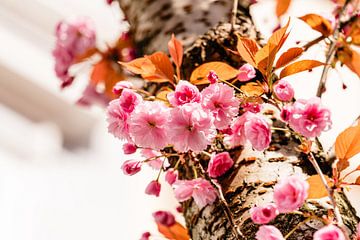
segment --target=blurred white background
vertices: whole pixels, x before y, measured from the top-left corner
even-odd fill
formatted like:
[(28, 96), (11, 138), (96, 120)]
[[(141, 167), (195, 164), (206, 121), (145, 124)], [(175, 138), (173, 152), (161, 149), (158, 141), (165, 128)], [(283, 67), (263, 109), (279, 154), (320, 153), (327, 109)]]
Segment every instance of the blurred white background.
[[(0, 239), (9, 240), (31, 240), (124, 239), (129, 240), (138, 239), (143, 231), (156, 231), (151, 215), (154, 210), (163, 209), (174, 210), (176, 203), (172, 197), (170, 189), (166, 188), (158, 199), (145, 195), (144, 191), (146, 184), (156, 176), (156, 172), (146, 169), (136, 176), (130, 177), (123, 176), (119, 166), (129, 157), (122, 155), (121, 143), (107, 133), (104, 112), (99, 109), (86, 110), (73, 105), (85, 83), (77, 82), (75, 87), (65, 91), (59, 91), (59, 83), (54, 74), (51, 53), (55, 40), (53, 34), (56, 23), (61, 19), (79, 15), (90, 16), (95, 22), (99, 42), (113, 42), (127, 25), (121, 23), (121, 16), (116, 4), (110, 7), (106, 5), (105, 0), (26, 0), (0, 0), (0, 120)], [(324, 95), (324, 103), (333, 110), (333, 129), (321, 137), (327, 147), (331, 146), (339, 132), (351, 124), (360, 113), (360, 80), (345, 69), (340, 71), (330, 71), (328, 83), (328, 90)], [(275, 26), (274, 4), (273, 0), (264, 0), (252, 9), (257, 24), (267, 37)], [(321, 69), (319, 68), (310, 73), (302, 73), (289, 80), (297, 89), (297, 98), (303, 97), (307, 98), (315, 95)], [(334, 6), (327, 0), (297, 0), (292, 4), (289, 15), (300, 16), (307, 12), (329, 14)], [(294, 20), (291, 37), (284, 49), (292, 45), (296, 41), (306, 41), (314, 39), (318, 35), (301, 22)], [(323, 47), (310, 49), (305, 58), (322, 60)], [(351, 197), (355, 205), (360, 209), (359, 195), (352, 193)], [(349, 87), (345, 90), (342, 89), (342, 80)], [(352, 161), (359, 163), (359, 156)]]

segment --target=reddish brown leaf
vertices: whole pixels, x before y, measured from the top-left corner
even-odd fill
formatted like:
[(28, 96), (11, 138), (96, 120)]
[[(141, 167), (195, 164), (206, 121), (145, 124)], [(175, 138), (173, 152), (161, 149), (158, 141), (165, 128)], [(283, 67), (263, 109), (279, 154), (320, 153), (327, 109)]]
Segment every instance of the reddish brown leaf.
[[(317, 199), (322, 198), (328, 196), (327, 190), (326, 189), (321, 180), (320, 176), (317, 174), (318, 175), (313, 175), (308, 178), (307, 181), (309, 184), (308, 195), (308, 199)], [(325, 176), (326, 180), (330, 186), (331, 182), (328, 176)]]
[(360, 185), (360, 176), (358, 178), (357, 176), (357, 180), (356, 178), (355, 184)]
[(338, 136), (335, 143), (335, 151), (336, 155), (339, 160), (346, 161), (352, 157), (360, 152), (360, 122), (359, 120), (357, 126), (352, 126), (346, 129), (341, 133)]
[(190, 239), (187, 229), (180, 224), (176, 222), (173, 226), (168, 227), (164, 225), (157, 223), (157, 225), (159, 232), (165, 236), (167, 238), (173, 240), (188, 240)]
[(248, 62), (250, 64), (255, 67), (256, 67), (255, 59), (255, 55), (258, 50), (258, 46), (256, 42), (254, 40), (247, 38), (240, 37), (238, 34), (237, 50), (244, 61)]
[(228, 80), (234, 78), (239, 74), (239, 70), (238, 70), (223, 62), (210, 62), (201, 65), (193, 71), (190, 78), (190, 82), (194, 84), (200, 85), (201, 84), (208, 84), (209, 82), (207, 78), (207, 76), (211, 70), (215, 71), (218, 76), (220, 80)]
[(339, 159), (336, 165), (337, 171), (339, 175), (340, 173), (340, 172), (349, 167), (349, 163), (348, 159)]
[(278, 18), (284, 14), (288, 9), (290, 5), (291, 1), (292, 0), (277, 0), (276, 5), (276, 14)]
[(172, 58), (172, 59), (177, 67), (180, 68), (180, 67), (182, 63), (183, 55), (183, 47), (181, 42), (175, 38), (174, 34), (173, 33), (171, 39), (168, 43), (168, 46), (169, 52)]
[(252, 97), (261, 96), (264, 92), (263, 86), (256, 82), (250, 82), (243, 85), (239, 88), (244, 92), (247, 97)]
[(316, 14), (308, 14), (299, 18), (306, 23), (313, 29), (321, 33), (325, 36), (329, 36), (333, 31), (331, 24), (328, 20), (321, 16)]
[(324, 65), (324, 63), (314, 60), (302, 60), (297, 62), (296, 62), (289, 65), (282, 70), (280, 74), (280, 78), (282, 78), (304, 71), (312, 69), (316, 67)]
[(277, 61), (275, 68), (280, 68), (286, 65), (297, 58), (303, 53), (303, 49), (302, 48), (294, 47), (289, 49), (281, 55)]
[(144, 57), (148, 59), (149, 59), (155, 67), (155, 69), (156, 69), (154, 74), (142, 74), (145, 79), (148, 77), (152, 79), (152, 81), (162, 82), (166, 82), (168, 81), (172, 82), (174, 77), (174, 70), (169, 58), (165, 53), (161, 52), (155, 52), (154, 54), (147, 56)]

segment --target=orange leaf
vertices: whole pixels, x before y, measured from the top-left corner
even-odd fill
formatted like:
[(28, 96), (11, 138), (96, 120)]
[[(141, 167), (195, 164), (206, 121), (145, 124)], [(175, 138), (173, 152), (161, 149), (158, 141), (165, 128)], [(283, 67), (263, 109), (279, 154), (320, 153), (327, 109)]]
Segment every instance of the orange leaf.
[(303, 49), (302, 48), (294, 47), (289, 49), (281, 55), (277, 61), (276, 66), (275, 68), (279, 68), (284, 66), (286, 65), (297, 58), (303, 53)]
[(165, 236), (167, 238), (173, 240), (188, 240), (190, 239), (187, 229), (177, 222), (175, 224), (169, 227), (166, 226), (161, 224), (157, 223), (157, 225), (159, 232)]
[(289, 65), (282, 70), (280, 74), (280, 78), (283, 78), (287, 76), (291, 75), (314, 68), (319, 66), (324, 65), (324, 63), (314, 60), (303, 60), (296, 62)]
[(325, 36), (329, 36), (333, 31), (331, 24), (328, 20), (321, 16), (316, 14), (308, 14), (299, 18), (306, 23), (313, 29), (321, 33)]
[(175, 64), (178, 68), (181, 66), (183, 57), (183, 48), (182, 43), (178, 40), (176, 38), (173, 33), (171, 39), (168, 43), (168, 46), (169, 52)]
[(157, 92), (156, 97), (156, 98), (166, 103), (168, 103), (167, 95), (172, 92), (175, 91), (168, 87), (163, 87)]
[(94, 85), (96, 85), (101, 82), (104, 82), (107, 77), (107, 76), (110, 71), (114, 71), (110, 68), (112, 68), (110, 62), (105, 59), (103, 59), (96, 64), (94, 65), (90, 78), (90, 83)]
[(358, 178), (357, 176), (357, 180), (356, 178), (355, 184), (360, 185), (360, 176)]
[(277, 0), (276, 5), (276, 14), (278, 18), (284, 14), (288, 9), (290, 5), (291, 1), (292, 0)]
[(244, 92), (246, 96), (251, 97), (261, 96), (264, 92), (263, 86), (256, 82), (250, 82), (243, 85), (239, 88)]
[(256, 42), (254, 40), (247, 38), (239, 37), (241, 36), (237, 35), (238, 39), (237, 44), (237, 50), (244, 61), (248, 62), (250, 64), (255, 67), (256, 67), (255, 59), (255, 55), (258, 50), (258, 46)]
[[(129, 62), (119, 62), (119, 64), (126, 68), (129, 71), (135, 74), (144, 74), (142, 73), (146, 70), (143, 69), (144, 65), (148, 66), (150, 65), (154, 65), (149, 60), (143, 57), (142, 58), (138, 58)], [(153, 72), (155, 71), (155, 67), (154, 66), (152, 70), (151, 68), (151, 72)], [(148, 69), (147, 71), (149, 71)]]
[(205, 63), (196, 68), (192, 73), (190, 78), (190, 82), (194, 84), (200, 85), (201, 84), (208, 84), (209, 82), (207, 78), (207, 76), (211, 70), (215, 71), (218, 76), (220, 80), (228, 80), (234, 78), (239, 74), (239, 70), (238, 70), (227, 64), (223, 62), (208, 62), (210, 63)]
[(96, 48), (93, 48), (89, 49), (82, 54), (79, 55), (75, 57), (75, 58), (74, 62), (77, 63), (81, 62), (81, 61), (85, 60), (90, 57), (96, 53), (97, 53), (100, 51)]
[(341, 133), (338, 136), (335, 143), (335, 152), (337, 157), (340, 161), (342, 160), (346, 160), (346, 161), (352, 157), (360, 152), (360, 122), (359, 120), (357, 126), (352, 126), (346, 129)]
[(340, 172), (347, 168), (348, 166), (349, 168), (349, 163), (348, 159), (339, 159), (336, 165), (337, 172), (340, 174)]
[(346, 66), (360, 77), (360, 54), (354, 50), (351, 50), (350, 48), (351, 54), (351, 59), (350, 61), (346, 61), (345, 64)]
[(288, 21), (286, 25), (273, 33), (271, 37), (269, 39), (267, 44), (256, 53), (255, 57), (255, 61), (258, 69), (266, 76), (270, 75), (276, 55), (277, 52), (279, 51), (286, 40), (289, 34), (290, 33), (286, 33), (287, 29), (289, 25), (290, 21)]
[[(321, 180), (320, 176), (317, 174), (318, 175), (313, 175), (308, 178), (307, 181), (309, 184), (308, 195), (308, 199), (317, 199), (322, 198), (328, 196), (327, 190), (326, 189)], [(325, 175), (325, 177), (329, 185), (331, 184), (331, 182), (328, 176)]]

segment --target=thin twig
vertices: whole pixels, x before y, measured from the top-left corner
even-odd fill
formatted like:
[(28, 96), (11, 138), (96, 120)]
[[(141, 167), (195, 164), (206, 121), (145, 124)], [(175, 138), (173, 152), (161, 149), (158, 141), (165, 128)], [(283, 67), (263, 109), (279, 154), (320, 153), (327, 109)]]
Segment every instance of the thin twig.
[(216, 187), (219, 194), (219, 199), (221, 203), (224, 210), (226, 216), (232, 227), (232, 230), (237, 240), (238, 239), (246, 239), (245, 237), (237, 225), (236, 225), (232, 215), (231, 211), (225, 198), (223, 194), (222, 189), (219, 183), (218, 183), (209, 177), (205, 170), (203, 168), (199, 161), (198, 160), (198, 165), (201, 171), (212, 184)]
[(343, 222), (342, 217), (336, 202), (334, 195), (334, 189), (333, 189), (329, 186), (325, 177), (312, 152), (310, 152), (308, 156), (309, 156), (309, 159), (316, 171), (318, 175), (319, 175), (322, 182), (322, 183), (326, 189), (332, 205), (337, 222), (337, 224), (339, 227), (343, 232), (346, 240), (350, 240), (349, 236), (348, 236), (346, 228)]
[(326, 55), (326, 60), (325, 65), (323, 69), (316, 96), (321, 97), (325, 89), (326, 84), (327, 80), (327, 75), (332, 63), (334, 59), (337, 48), (337, 42), (339, 37), (340, 31), (340, 25), (341, 19), (346, 9), (346, 8), (350, 1), (346, 1), (344, 5), (340, 11), (338, 21), (336, 21), (336, 23), (332, 37), (330, 46), (328, 51)]
[(284, 238), (286, 239), (290, 237), (300, 226), (310, 220), (311, 220), (311, 217), (307, 218), (296, 225)]
[(322, 36), (319, 37), (309, 42), (302, 47), (304, 52), (308, 50), (309, 48), (325, 39), (326, 37), (322, 35)]
[(238, 5), (238, 0), (234, 0), (233, 3), (233, 7), (231, 17), (231, 31), (233, 31), (236, 24), (237, 13)]

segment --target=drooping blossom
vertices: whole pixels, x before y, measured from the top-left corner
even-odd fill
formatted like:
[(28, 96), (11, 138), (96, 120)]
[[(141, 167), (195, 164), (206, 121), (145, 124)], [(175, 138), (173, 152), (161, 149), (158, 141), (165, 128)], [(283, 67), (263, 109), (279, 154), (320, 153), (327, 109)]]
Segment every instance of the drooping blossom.
[(252, 117), (247, 120), (244, 126), (244, 130), (245, 134), (247, 140), (249, 140), (255, 150), (262, 151), (268, 147), (270, 143), (271, 139), (271, 130), (270, 125), (266, 120), (264, 116), (260, 114), (256, 114), (256, 115)]
[(149, 240), (151, 235), (151, 233), (149, 232), (144, 232), (139, 240)]
[(321, 103), (321, 98), (315, 97), (308, 100), (301, 99), (296, 101), (291, 108), (291, 114), (289, 119), (289, 123), (292, 128), (306, 137), (319, 137), (322, 131), (326, 131), (330, 129), (332, 124), (331, 117), (331, 113), (329, 109), (324, 107)]
[(188, 103), (199, 103), (201, 100), (201, 95), (197, 87), (189, 82), (188, 81), (180, 80), (178, 84), (176, 86), (175, 91), (168, 94), (167, 97), (169, 101), (172, 106), (179, 106)]
[(153, 102), (147, 101), (143, 101), (137, 105), (135, 109), (131, 114), (129, 125), (129, 131), (132, 138), (135, 144), (140, 147), (156, 149), (161, 149), (165, 147), (168, 143), (167, 131), (166, 126), (168, 121), (169, 115), (168, 109), (165, 105), (160, 102), (155, 101)]
[(147, 186), (145, 190), (145, 193), (149, 195), (153, 195), (157, 197), (160, 195), (161, 188), (161, 184), (156, 180), (154, 180), (150, 182)]
[(63, 81), (62, 86), (64, 87), (68, 85), (72, 82), (73, 78), (69, 74), (69, 67), (73, 64), (75, 59), (86, 52), (88, 50), (95, 47), (96, 36), (93, 24), (89, 18), (82, 17), (66, 22), (62, 21), (57, 24), (55, 35), (56, 35), (56, 45), (53, 51), (53, 55), (55, 59), (55, 71), (57, 76)]
[(123, 89), (129, 89), (133, 88), (133, 84), (131, 82), (127, 81), (121, 81), (117, 82), (113, 88), (113, 93), (117, 95), (120, 95)]
[(167, 211), (157, 211), (152, 214), (156, 223), (169, 227), (173, 226), (175, 223), (176, 222), (175, 219), (174, 215), (171, 212)]
[(281, 101), (287, 102), (292, 100), (294, 96), (294, 90), (290, 83), (284, 80), (280, 80), (275, 84), (274, 88), (274, 92), (277, 98)]
[(209, 79), (210, 84), (214, 84), (218, 82), (219, 80), (219, 78), (215, 71), (211, 70), (211, 72), (210, 70), (207, 76), (208, 81)]
[(274, 204), (269, 204), (265, 206), (252, 207), (250, 210), (251, 218), (254, 223), (259, 224), (266, 224), (273, 220), (278, 214), (279, 213), (278, 210)]
[(201, 93), (202, 97), (202, 103), (204, 108), (210, 110), (214, 116), (215, 120), (214, 124), (215, 124), (216, 128), (221, 129), (227, 128), (233, 119), (238, 113), (240, 104), (238, 99), (235, 96), (234, 89), (222, 83), (215, 83), (217, 84), (212, 84), (204, 89)]
[(180, 152), (186, 152), (190, 150), (197, 152), (204, 150), (207, 146), (207, 145), (211, 143), (215, 136), (215, 127), (213, 123), (214, 120), (212, 114), (208, 111), (203, 109), (199, 103), (190, 103), (172, 109), (170, 113), (170, 120), (167, 129), (169, 136), (171, 145), (172, 143), (175, 149)]
[(208, 169), (207, 170), (210, 177), (215, 178), (216, 178), (222, 175), (226, 172), (233, 166), (234, 162), (229, 153), (227, 152), (221, 152), (223, 153), (214, 154), (211, 158), (208, 165)]
[(340, 229), (334, 225), (330, 224), (331, 225), (328, 225), (315, 232), (313, 239), (316, 240), (345, 240), (345, 238), (344, 234), (341, 229)]
[(141, 170), (141, 165), (143, 164), (139, 161), (133, 160), (128, 160), (124, 162), (121, 168), (122, 168), (124, 174), (127, 175), (133, 175), (137, 173)]
[(137, 105), (142, 101), (142, 97), (138, 94), (128, 89), (124, 89), (121, 94), (119, 98), (119, 103), (125, 112), (130, 113), (134, 110)]
[(129, 130), (128, 121), (129, 116), (127, 112), (124, 111), (120, 105), (119, 100), (120, 99), (115, 99), (110, 102), (107, 108), (107, 113), (108, 131), (116, 137), (120, 139), (125, 140), (131, 141), (129, 134)]
[(206, 180), (202, 178), (196, 178), (198, 179), (188, 180), (180, 180), (176, 181), (173, 185), (174, 187), (175, 197), (176, 197), (178, 201), (182, 202), (187, 200), (193, 197), (195, 202), (198, 206), (199, 208), (203, 208), (205, 206), (209, 204), (212, 204), (217, 198), (217, 193), (215, 189), (211, 184), (211, 183)]
[(173, 169), (169, 169), (166, 171), (165, 178), (166, 182), (170, 183), (168, 184), (170, 185), (174, 184), (176, 181), (178, 177), (178, 171)]
[(124, 154), (132, 154), (136, 152), (137, 148), (137, 146), (135, 144), (131, 143), (125, 143), (123, 146), (123, 150)]
[(294, 211), (298, 209), (302, 206), (306, 199), (308, 195), (308, 191), (309, 185), (304, 179), (297, 175), (293, 175), (282, 179), (275, 185), (274, 190), (274, 200), (277, 207), (280, 213), (286, 213)]
[(256, 72), (255, 68), (251, 65), (247, 63), (245, 64), (239, 68), (240, 73), (237, 75), (237, 79), (242, 82), (245, 82), (250, 80), (256, 77)]
[(260, 226), (258, 231), (256, 234), (255, 238), (258, 240), (285, 240), (279, 229), (274, 226), (270, 225), (262, 225), (264, 226)]

